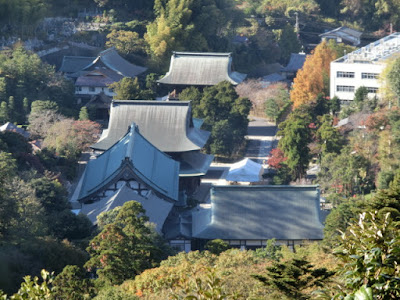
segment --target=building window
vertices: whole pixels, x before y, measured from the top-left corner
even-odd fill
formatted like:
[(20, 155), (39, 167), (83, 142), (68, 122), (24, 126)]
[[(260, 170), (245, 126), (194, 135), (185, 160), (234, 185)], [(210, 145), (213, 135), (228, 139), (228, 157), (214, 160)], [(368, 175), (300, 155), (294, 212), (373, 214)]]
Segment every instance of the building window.
[(76, 86), (75, 89), (76, 92), (81, 92), (82, 91), (82, 87), (80, 86)]
[(378, 90), (378, 88), (374, 87), (367, 87), (367, 89), (368, 93), (372, 93), (376, 94)]
[(337, 92), (354, 92), (354, 86), (348, 86), (338, 85), (336, 89)]
[(95, 87), (89, 87), (89, 91), (91, 92), (95, 92)]
[(355, 77), (355, 73), (354, 72), (350, 72), (338, 71), (337, 73), (337, 77), (340, 78), (353, 78)]
[(361, 75), (362, 79), (378, 79), (379, 75), (378, 73), (362, 73)]

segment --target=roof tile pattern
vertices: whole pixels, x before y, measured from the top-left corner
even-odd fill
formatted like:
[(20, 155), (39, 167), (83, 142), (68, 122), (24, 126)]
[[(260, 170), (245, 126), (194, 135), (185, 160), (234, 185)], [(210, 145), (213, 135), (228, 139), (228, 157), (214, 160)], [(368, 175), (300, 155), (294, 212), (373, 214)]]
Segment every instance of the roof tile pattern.
[(205, 144), (211, 133), (199, 129), (191, 125), (191, 111), (190, 102), (178, 101), (168, 101), (164, 102), (156, 101), (145, 101), (141, 100), (137, 101), (131, 100), (126, 101), (118, 100), (113, 100), (111, 107), (109, 127), (106, 133), (99, 142), (91, 146), (94, 149), (103, 150), (107, 150), (123, 136), (132, 122), (138, 125), (141, 134), (156, 147), (164, 152), (182, 152), (196, 150), (200, 150)]
[(79, 199), (82, 199), (94, 194), (113, 180), (123, 168), (125, 162), (129, 165), (137, 177), (146, 184), (154, 191), (160, 193), (169, 199), (178, 200), (179, 170), (179, 163), (175, 161), (155, 147), (140, 134), (139, 130), (135, 124), (131, 124), (131, 128), (127, 134), (113, 146), (95, 159), (88, 162), (85, 172)]
[(158, 83), (173, 85), (190, 85), (211, 86), (223, 81), (228, 81), (235, 85), (240, 84), (248, 75), (232, 71), (232, 58), (230, 53), (203, 53), (181, 52), (174, 52), (171, 58), (170, 68), (165, 77), (159, 80)]
[(193, 237), (204, 239), (217, 239), (264, 240), (274, 238), (280, 240), (319, 240), (323, 238), (323, 226), (320, 220), (319, 211), (319, 194), (317, 186), (214, 186), (211, 192), (211, 208), (201, 208), (193, 213)]

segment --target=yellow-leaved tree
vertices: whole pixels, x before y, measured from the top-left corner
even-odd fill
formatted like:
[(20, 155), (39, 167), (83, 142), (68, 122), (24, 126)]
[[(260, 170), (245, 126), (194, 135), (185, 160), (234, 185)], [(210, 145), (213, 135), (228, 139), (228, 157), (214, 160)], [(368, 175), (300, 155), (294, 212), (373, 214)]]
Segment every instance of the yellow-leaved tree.
[(315, 48), (311, 55), (307, 56), (303, 68), (299, 70), (294, 81), (293, 87), (290, 98), (295, 107), (315, 101), (318, 94), (322, 93), (328, 95), (329, 89), (330, 62), (336, 59), (337, 55), (335, 50), (334, 50), (324, 41)]

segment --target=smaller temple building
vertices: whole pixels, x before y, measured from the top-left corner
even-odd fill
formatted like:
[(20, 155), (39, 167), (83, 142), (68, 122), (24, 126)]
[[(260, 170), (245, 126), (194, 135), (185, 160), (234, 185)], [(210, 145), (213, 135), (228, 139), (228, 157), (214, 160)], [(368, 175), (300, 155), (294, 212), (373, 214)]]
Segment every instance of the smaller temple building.
[(213, 86), (223, 81), (227, 81), (234, 85), (238, 85), (248, 76), (245, 74), (233, 71), (232, 53), (186, 52), (173, 52), (170, 64), (170, 69), (163, 78), (157, 81), (160, 84), (167, 85), (173, 89), (180, 90), (190, 86)]
[(113, 83), (121, 80), (122, 78), (127, 77), (134, 78), (145, 72), (147, 68), (132, 64), (120, 56), (114, 47), (101, 51), (97, 57), (64, 56), (62, 64), (59, 71), (65, 74), (67, 78), (70, 78), (74, 80), (75, 88), (75, 96), (82, 101), (88, 100), (91, 96), (103, 93), (110, 97), (114, 96), (115, 94), (108, 86)]

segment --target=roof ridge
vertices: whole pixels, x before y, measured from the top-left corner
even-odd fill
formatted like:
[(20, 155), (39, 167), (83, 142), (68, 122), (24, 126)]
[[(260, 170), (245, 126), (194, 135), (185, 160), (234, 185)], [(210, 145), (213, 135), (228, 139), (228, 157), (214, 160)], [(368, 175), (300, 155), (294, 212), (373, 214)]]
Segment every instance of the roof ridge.
[(173, 51), (173, 55), (180, 55), (197, 56), (226, 56), (230, 57), (232, 54), (232, 52), (196, 52), (178, 51)]

